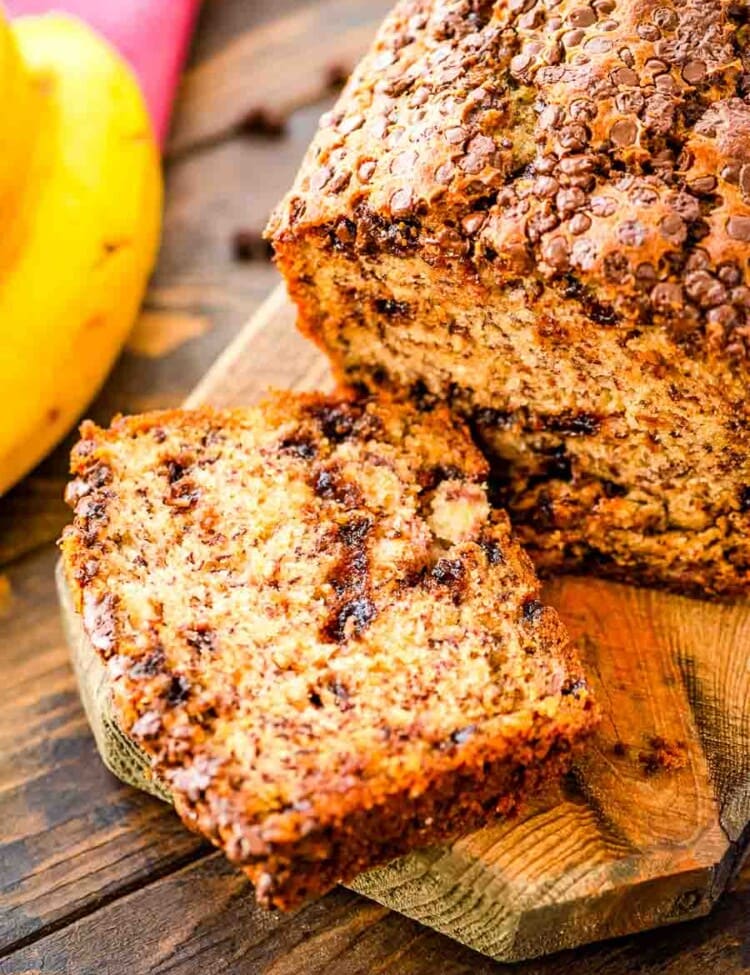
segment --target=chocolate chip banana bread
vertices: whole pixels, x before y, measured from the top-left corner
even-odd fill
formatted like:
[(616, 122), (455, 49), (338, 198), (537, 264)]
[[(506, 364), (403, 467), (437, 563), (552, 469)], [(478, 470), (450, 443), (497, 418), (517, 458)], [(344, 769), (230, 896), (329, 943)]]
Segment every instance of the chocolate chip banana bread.
[(484, 462), (460, 423), (443, 410), (425, 414), (388, 403), (287, 394), (245, 412), (166, 412), (116, 420), (108, 431), (86, 422), (74, 453), (68, 497), (76, 516), (61, 542), (65, 572), (90, 640), (109, 668), (115, 712), (124, 731), (143, 747), (185, 822), (207, 836), (251, 876), (261, 902), (287, 909), (376, 863), (482, 823), (494, 810), (507, 811), (541, 778), (558, 773), (569, 764), (571, 749), (595, 722), (590, 694), (556, 611), (542, 604), (531, 564), (510, 534), (507, 517), (487, 504)]
[(269, 225), (279, 262), (300, 312), (301, 326), (329, 354), (341, 380), (369, 388), (396, 386), (409, 391), (417, 403), (446, 400), (469, 419), (492, 460), (494, 478), (519, 533), (541, 570), (589, 568), (624, 579), (709, 594), (746, 592), (750, 578), (750, 444), (748, 395), (750, 340), (750, 6), (743, 0), (400, 0), (314, 140), (294, 187)]

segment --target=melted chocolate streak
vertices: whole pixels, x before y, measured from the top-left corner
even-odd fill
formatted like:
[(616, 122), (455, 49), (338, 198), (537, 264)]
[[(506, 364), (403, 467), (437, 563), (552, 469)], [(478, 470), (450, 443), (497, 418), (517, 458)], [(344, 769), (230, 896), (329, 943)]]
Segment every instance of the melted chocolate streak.
[(339, 540), (343, 547), (343, 554), (328, 577), (336, 595), (332, 610), (323, 628), (323, 637), (341, 643), (352, 635), (359, 635), (372, 622), (377, 612), (370, 595), (369, 558), (366, 541), (372, 526), (371, 519), (364, 517), (356, 516), (338, 528)]

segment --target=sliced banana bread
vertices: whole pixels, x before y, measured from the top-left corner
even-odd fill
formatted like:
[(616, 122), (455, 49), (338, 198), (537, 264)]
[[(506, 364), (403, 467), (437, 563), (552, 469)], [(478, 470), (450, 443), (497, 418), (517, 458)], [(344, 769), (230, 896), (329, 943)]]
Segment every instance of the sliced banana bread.
[(400, 0), (314, 140), (294, 187), (271, 222), (270, 231), (304, 329), (328, 352), (341, 379), (373, 389), (385, 385), (406, 388), (417, 401), (448, 400), (471, 421), (493, 460), (494, 476), (522, 540), (541, 569), (590, 568), (629, 580), (700, 593), (745, 593), (750, 582), (750, 273), (750, 4), (736, 0), (507, 0)]
[(252, 877), (260, 901), (286, 909), (379, 862), (482, 823), (492, 812), (511, 810), (526, 790), (569, 765), (571, 748), (595, 723), (590, 694), (558, 614), (541, 603), (531, 564), (510, 534), (507, 517), (487, 504), (485, 463), (461, 424), (442, 409), (427, 413), (385, 402), (280, 394), (257, 408), (225, 412), (167, 412), (117, 419), (107, 431), (85, 422), (74, 453), (68, 497), (76, 516), (61, 542), (65, 572), (89, 639), (109, 667), (116, 713), (124, 731), (143, 747), (185, 822), (207, 836)]

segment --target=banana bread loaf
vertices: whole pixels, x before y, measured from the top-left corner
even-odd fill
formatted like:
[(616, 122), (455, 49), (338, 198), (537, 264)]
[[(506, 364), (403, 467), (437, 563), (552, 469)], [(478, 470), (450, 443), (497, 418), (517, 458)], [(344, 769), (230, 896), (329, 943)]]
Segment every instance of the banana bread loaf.
[(507, 517), (487, 505), (484, 462), (461, 425), (442, 410), (428, 415), (396, 405), (287, 394), (245, 412), (166, 412), (116, 420), (108, 431), (86, 422), (74, 454), (68, 498), (77, 513), (61, 544), (66, 575), (89, 638), (108, 665), (119, 724), (149, 754), (155, 773), (173, 794), (179, 814), (248, 871), (262, 903), (288, 908), (373, 864), (483, 822), (493, 810), (508, 811), (535, 782), (568, 766), (572, 747), (595, 722), (589, 691), (558, 615), (542, 604), (530, 562), (510, 535)]
[(445, 399), (469, 419), (492, 460), (494, 482), (540, 569), (592, 569), (621, 578), (710, 595), (746, 592), (750, 578), (750, 445), (748, 395), (750, 335), (750, 6), (743, 0), (400, 0), (314, 140), (294, 187), (269, 225), (279, 262), (299, 309), (301, 327), (327, 351), (341, 380), (368, 388), (392, 386), (408, 390), (418, 404)]

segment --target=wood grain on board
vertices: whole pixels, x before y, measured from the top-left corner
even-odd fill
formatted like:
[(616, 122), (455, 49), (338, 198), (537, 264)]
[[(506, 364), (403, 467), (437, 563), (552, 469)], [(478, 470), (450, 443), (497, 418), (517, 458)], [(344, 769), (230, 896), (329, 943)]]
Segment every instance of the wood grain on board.
[(176, 119), (167, 151), (173, 156), (231, 135), (248, 116), (256, 115), (259, 128), (266, 121), (283, 123), (294, 110), (316, 99), (336, 79), (349, 73), (371, 40), (376, 26), (392, 5), (392, 0), (322, 0), (298, 6), (297, 10), (232, 40), (220, 53), (187, 71), (181, 88), (182, 110)]
[[(507, 968), (358, 895), (340, 889), (295, 916), (258, 915), (248, 883), (186, 830), (161, 802), (119, 784), (99, 762), (78, 699), (58, 616), (53, 581), (54, 539), (68, 514), (60, 500), (70, 440), (0, 503), (0, 660), (4, 701), (0, 713), (0, 973), (13, 975), (23, 972), (144, 975), (164, 971), (205, 975), (257, 973), (361, 975), (482, 975), (511, 971), (516, 975), (738, 975), (750, 967), (750, 869), (740, 887), (724, 896), (708, 918)], [(269, 109), (310, 102), (289, 118), (283, 138), (235, 136), (222, 141), (216, 118), (191, 122), (200, 98), (178, 105), (178, 128), (199, 134), (196, 142), (185, 141), (167, 168), (167, 203), (162, 254), (146, 305), (151, 314), (206, 317), (212, 327), (155, 360), (126, 351), (90, 413), (102, 423), (114, 413), (179, 404), (278, 278), (266, 262), (237, 263), (232, 256), (231, 236), (240, 226), (260, 230), (269, 211), (289, 183), (325, 103), (328, 67), (342, 58), (338, 27), (325, 0), (204, 0), (193, 65), (224, 64), (220, 72), (204, 71), (208, 83), (233, 65), (236, 101), (223, 125), (261, 104), (254, 94), (261, 70), (289, 41), (279, 25), (298, 11), (311, 22), (314, 45), (305, 45), (279, 75), (289, 87)], [(723, 705), (705, 725), (705, 753), (721, 782), (741, 782), (744, 772), (719, 757), (733, 725)], [(712, 712), (705, 674), (686, 667), (684, 683), (705, 714)], [(294, 381), (304, 386), (324, 382), (318, 360), (299, 364)], [(263, 61), (226, 55), (232, 45), (245, 40)], [(743, 661), (735, 660), (722, 680), (731, 683), (747, 677)], [(373, 24), (360, 32), (365, 45), (383, 8), (368, 2)], [(326, 73), (309, 55), (326, 51)], [(267, 28), (262, 49), (252, 40), (263, 25)], [(259, 360), (242, 366), (261, 374)]]

